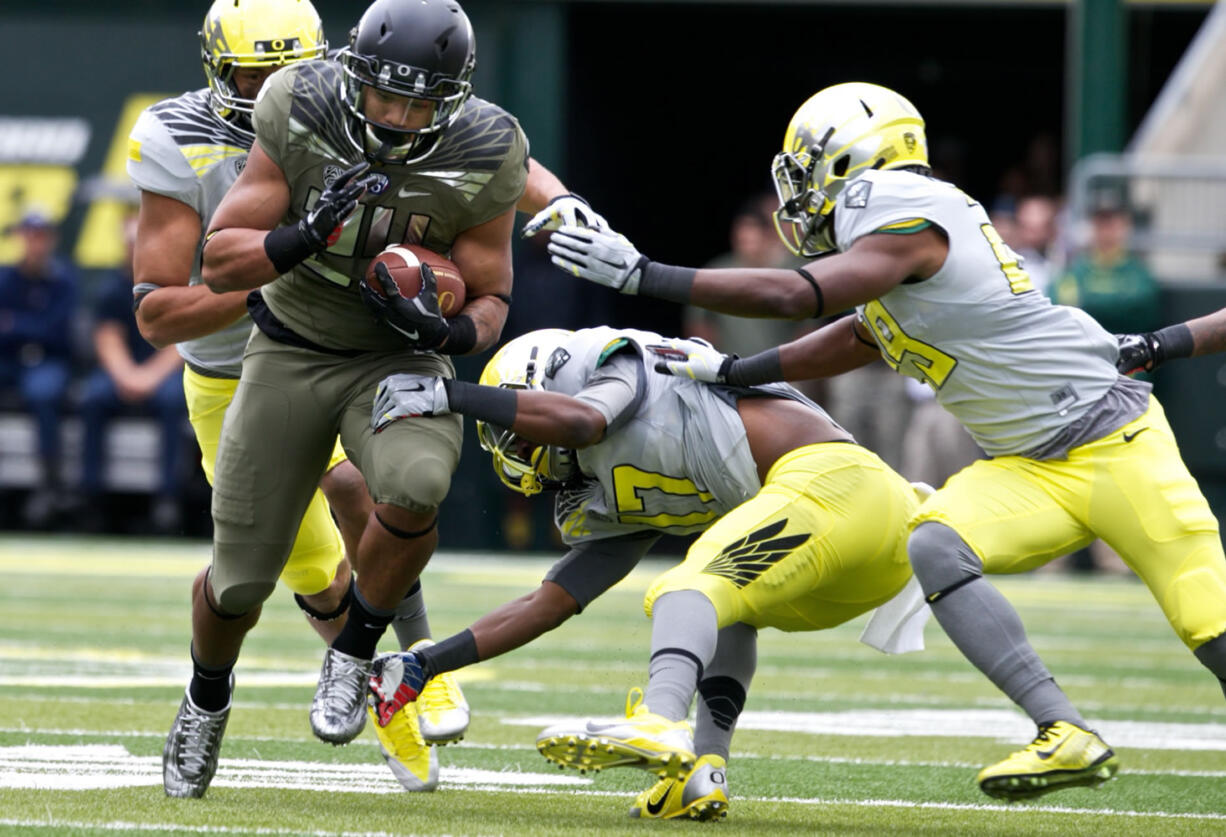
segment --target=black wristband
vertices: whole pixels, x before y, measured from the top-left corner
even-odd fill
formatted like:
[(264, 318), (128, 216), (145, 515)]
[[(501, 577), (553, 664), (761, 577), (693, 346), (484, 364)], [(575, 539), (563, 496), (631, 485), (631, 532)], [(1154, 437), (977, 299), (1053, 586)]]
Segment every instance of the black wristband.
[(427, 646), (413, 652), (418, 658), (422, 666), (424, 677), (428, 680), (442, 673), (458, 669), (477, 662), (481, 659), (471, 629), (466, 629), (433, 645)]
[(697, 269), (666, 265), (644, 259), (641, 269), (642, 273), (640, 280), (638, 294), (679, 303), (690, 303), (691, 289)]
[(451, 412), (470, 416), (475, 419), (497, 425), (503, 428), (511, 428), (517, 414), (517, 395), (515, 390), (499, 387), (487, 386), (451, 379), (444, 379), (443, 383), (448, 399), (448, 407)]
[(462, 355), (472, 351), (476, 344), (477, 338), (475, 323), (467, 315), (461, 314), (447, 320), (448, 330), (445, 343), (434, 350), (444, 354), (455, 355)]
[(1165, 327), (1153, 333), (1154, 342), (1156, 346), (1154, 354), (1154, 365), (1171, 359), (1191, 357), (1194, 347), (1194, 339), (1190, 329), (1184, 322), (1176, 325)]
[(743, 359), (734, 357), (724, 374), (726, 383), (739, 386), (748, 386), (784, 380), (779, 349), (775, 347)]
[(263, 242), (266, 255), (280, 276), (283, 275), (316, 251), (304, 238), (296, 225), (286, 225), (274, 229), (266, 235)]

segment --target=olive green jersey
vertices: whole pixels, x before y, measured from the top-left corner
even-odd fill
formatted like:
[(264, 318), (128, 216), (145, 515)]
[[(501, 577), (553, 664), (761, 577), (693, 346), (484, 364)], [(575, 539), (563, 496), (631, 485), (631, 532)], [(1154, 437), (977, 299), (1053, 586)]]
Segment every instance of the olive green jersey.
[[(291, 330), (326, 348), (356, 350), (403, 350), (405, 337), (378, 321), (360, 299), (358, 284), (372, 257), (390, 244), (414, 243), (447, 255), (459, 233), (495, 218), (516, 206), (527, 182), (528, 142), (514, 117), (492, 103), (471, 97), (427, 159), (406, 165), (373, 165), (374, 180), (333, 245), (262, 288), (268, 308)], [(355, 137), (353, 119), (343, 99), (342, 69), (335, 61), (302, 62), (282, 69), (268, 79), (257, 100), (254, 116), (258, 145), (283, 170), (291, 190), (291, 204), (282, 223), (293, 224), (306, 215), (324, 189), (363, 157)]]

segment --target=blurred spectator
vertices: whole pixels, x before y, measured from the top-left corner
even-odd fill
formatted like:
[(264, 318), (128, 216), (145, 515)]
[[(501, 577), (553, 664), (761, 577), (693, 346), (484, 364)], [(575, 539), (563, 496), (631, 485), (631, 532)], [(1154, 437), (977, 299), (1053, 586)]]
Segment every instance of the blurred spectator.
[(1074, 257), (1067, 270), (1048, 292), (1057, 303), (1081, 308), (1112, 333), (1129, 333), (1149, 331), (1161, 325), (1161, 287), (1143, 262), (1130, 253), (1129, 244), (1132, 229), (1130, 213), (1125, 197), (1119, 190), (1103, 190), (1092, 196), (1089, 245), (1086, 252)]
[[(707, 268), (801, 267), (805, 262), (789, 253), (775, 230), (772, 214), (779, 204), (775, 194), (763, 192), (744, 202), (733, 217), (730, 229), (730, 250), (706, 263)], [(684, 312), (683, 330), (686, 335), (705, 339), (725, 352), (746, 356), (790, 341), (816, 325), (813, 321), (798, 323), (779, 319), (738, 317), (687, 306)]]
[(1028, 195), (1017, 201), (1014, 219), (1013, 240), (998, 228), (1002, 237), (1023, 259), (1022, 266), (1029, 275), (1035, 288), (1046, 294), (1053, 278), (1053, 246), (1057, 233), (1056, 220), (1059, 205), (1055, 199), (1042, 195)]
[(956, 418), (936, 401), (934, 392), (930, 387), (913, 378), (904, 378), (905, 386), (911, 402), (910, 416), (902, 444), (902, 466), (900, 471), (908, 480), (925, 482), (938, 490), (950, 476), (985, 455), (968, 432)]
[(50, 217), (38, 210), (29, 210), (8, 232), (19, 235), (23, 251), (17, 264), (0, 268), (0, 391), (7, 395), (15, 391), (20, 406), (30, 411), (36, 419), (41, 466), (39, 480), (22, 510), (26, 526), (45, 528), (62, 504), (60, 430), (64, 397), (69, 384), (74, 350), (72, 323), (78, 297), (78, 279), (72, 267), (55, 257), (59, 230)]
[(127, 257), (124, 265), (102, 279), (95, 306), (92, 339), (98, 365), (86, 381), (80, 409), (84, 430), (81, 489), (83, 503), (79, 515), (82, 528), (97, 530), (101, 528), (101, 498), (104, 490), (105, 444), (110, 419), (120, 413), (156, 416), (160, 435), (160, 468), (158, 490), (150, 512), (154, 529), (164, 534), (179, 530), (181, 515), (179, 491), (186, 409), (181, 372), (183, 363), (174, 345), (157, 350), (139, 334), (133, 310), (133, 280), (132, 265), (137, 219), (134, 212), (122, 224)]

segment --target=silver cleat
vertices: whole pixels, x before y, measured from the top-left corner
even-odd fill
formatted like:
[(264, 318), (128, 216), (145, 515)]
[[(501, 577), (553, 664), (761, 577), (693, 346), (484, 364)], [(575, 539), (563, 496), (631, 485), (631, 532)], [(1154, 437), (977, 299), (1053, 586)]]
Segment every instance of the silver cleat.
[(320, 739), (336, 745), (345, 744), (354, 739), (362, 730), (366, 722), (366, 695), (373, 660), (359, 658), (328, 648), (325, 654), (316, 692), (310, 710), (310, 721), (313, 732)]
[(204, 796), (217, 768), (221, 744), (232, 702), (219, 712), (211, 712), (198, 708), (186, 692), (165, 744), (163, 756), (163, 783), (166, 796), (181, 798), (199, 798)]

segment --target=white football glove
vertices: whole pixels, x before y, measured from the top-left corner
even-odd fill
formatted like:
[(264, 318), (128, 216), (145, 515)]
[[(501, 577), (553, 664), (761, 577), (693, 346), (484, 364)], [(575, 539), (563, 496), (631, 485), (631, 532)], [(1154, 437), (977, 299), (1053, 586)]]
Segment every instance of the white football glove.
[(655, 370), (659, 373), (711, 383), (725, 383), (728, 370), (736, 356), (722, 354), (704, 341), (694, 340), (673, 341), (666, 345), (652, 345), (648, 347), (656, 357)]
[(377, 433), (396, 420), (409, 417), (426, 417), (450, 413), (446, 390), (442, 378), (407, 373), (389, 375), (379, 383), (375, 396), (371, 419), (372, 430)]
[(590, 207), (586, 200), (576, 194), (566, 194), (553, 199), (540, 211), (533, 216), (525, 225), (521, 237), (528, 238), (541, 231), (554, 231), (564, 225), (603, 230), (610, 229), (607, 221)]
[(610, 231), (594, 230), (565, 224), (555, 231), (547, 248), (551, 255), (551, 262), (561, 269), (574, 275), (631, 295), (637, 293), (642, 274), (642, 269), (647, 260), (624, 236)]

